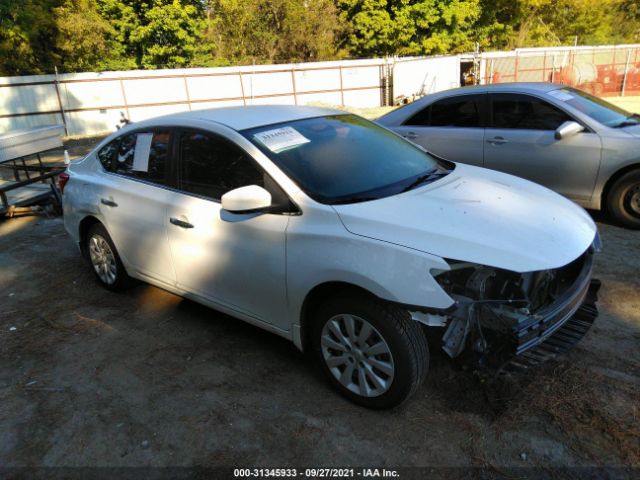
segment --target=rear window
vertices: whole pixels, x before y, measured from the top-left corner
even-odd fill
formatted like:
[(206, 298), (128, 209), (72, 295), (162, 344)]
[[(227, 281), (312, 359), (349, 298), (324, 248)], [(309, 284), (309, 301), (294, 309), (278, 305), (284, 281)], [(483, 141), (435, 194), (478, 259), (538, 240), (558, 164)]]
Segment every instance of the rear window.
[(159, 184), (166, 184), (169, 153), (170, 131), (158, 131), (150, 132), (138, 132), (121, 137), (116, 156), (115, 167), (115, 172), (126, 176), (144, 180)]
[(477, 128), (482, 126), (482, 112), (485, 95), (460, 95), (439, 100), (430, 105), (410, 118), (405, 124), (409, 126), (449, 127), (470, 128)]

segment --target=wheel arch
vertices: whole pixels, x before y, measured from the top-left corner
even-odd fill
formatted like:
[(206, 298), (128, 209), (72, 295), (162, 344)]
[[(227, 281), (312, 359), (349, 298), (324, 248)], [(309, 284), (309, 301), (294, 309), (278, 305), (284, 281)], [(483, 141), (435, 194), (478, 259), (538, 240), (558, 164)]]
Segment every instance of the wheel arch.
[(79, 245), (81, 253), (84, 259), (88, 259), (88, 253), (86, 249), (86, 238), (89, 231), (92, 226), (96, 224), (100, 224), (103, 225), (99, 219), (92, 215), (88, 215), (83, 218), (80, 222), (78, 228), (79, 240)]
[(601, 210), (608, 211), (608, 196), (610, 192), (612, 187), (619, 178), (628, 173), (635, 170), (640, 170), (640, 161), (637, 161), (618, 170), (612, 174), (606, 182), (603, 188), (601, 195)]
[(339, 293), (343, 294), (347, 292), (354, 295), (363, 295), (379, 299), (374, 293), (362, 287), (349, 282), (339, 281), (328, 281), (317, 285), (308, 292), (302, 304), (300, 315), (300, 346), (303, 351), (308, 351), (310, 347), (311, 336), (309, 335), (312, 315), (316, 308), (326, 299)]

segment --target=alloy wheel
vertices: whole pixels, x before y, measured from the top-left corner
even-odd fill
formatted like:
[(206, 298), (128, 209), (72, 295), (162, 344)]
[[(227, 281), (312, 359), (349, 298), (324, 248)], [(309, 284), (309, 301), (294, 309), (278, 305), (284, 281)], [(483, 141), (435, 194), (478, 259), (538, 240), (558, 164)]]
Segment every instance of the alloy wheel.
[(90, 239), (89, 244), (89, 252), (92, 265), (96, 273), (102, 282), (108, 285), (112, 285), (115, 283), (117, 275), (117, 266), (115, 256), (111, 248), (105, 238), (98, 234), (94, 234)]
[(365, 397), (377, 397), (388, 391), (391, 386), (394, 376), (394, 362), (389, 345), (375, 327), (364, 319), (355, 315), (345, 314), (340, 314), (332, 317), (324, 325), (321, 335), (321, 348), (325, 363), (336, 380), (344, 387), (355, 394)]
[(633, 215), (640, 218), (640, 184), (636, 184), (631, 186), (625, 194), (623, 200), (626, 210)]

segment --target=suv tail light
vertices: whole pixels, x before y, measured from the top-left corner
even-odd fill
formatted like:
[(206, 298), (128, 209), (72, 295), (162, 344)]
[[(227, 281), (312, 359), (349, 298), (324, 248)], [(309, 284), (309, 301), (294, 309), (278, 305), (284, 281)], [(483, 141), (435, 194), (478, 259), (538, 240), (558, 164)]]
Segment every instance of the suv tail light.
[(65, 172), (62, 172), (58, 177), (58, 186), (61, 194), (63, 194), (64, 193), (64, 189), (66, 185), (70, 178), (69, 174)]

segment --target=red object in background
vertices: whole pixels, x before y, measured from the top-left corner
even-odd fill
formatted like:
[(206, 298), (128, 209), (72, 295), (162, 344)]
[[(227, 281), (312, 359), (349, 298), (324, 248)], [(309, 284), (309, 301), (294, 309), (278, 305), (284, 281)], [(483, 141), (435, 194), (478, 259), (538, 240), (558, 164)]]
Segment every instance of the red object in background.
[(69, 173), (63, 172), (58, 177), (58, 185), (60, 192), (60, 193), (64, 193), (64, 189), (70, 177)]

